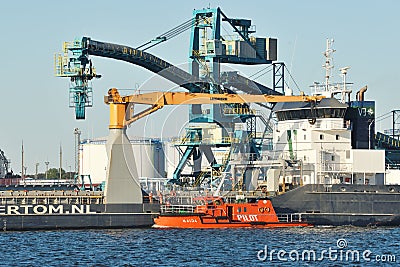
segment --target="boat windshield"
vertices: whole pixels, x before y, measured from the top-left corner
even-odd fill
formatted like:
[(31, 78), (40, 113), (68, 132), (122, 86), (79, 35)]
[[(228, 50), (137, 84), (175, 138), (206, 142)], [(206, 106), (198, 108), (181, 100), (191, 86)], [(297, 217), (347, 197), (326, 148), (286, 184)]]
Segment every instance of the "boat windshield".
[(215, 206), (222, 205), (224, 203), (223, 199), (219, 197), (205, 197), (203, 198), (198, 198), (194, 199), (194, 203), (197, 205), (217, 205)]

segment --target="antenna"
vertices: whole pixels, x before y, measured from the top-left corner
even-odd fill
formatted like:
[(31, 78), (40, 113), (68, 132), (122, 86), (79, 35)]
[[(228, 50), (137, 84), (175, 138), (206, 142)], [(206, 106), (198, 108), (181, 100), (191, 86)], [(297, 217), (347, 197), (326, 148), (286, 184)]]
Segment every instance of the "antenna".
[(60, 142), (59, 160), (59, 180), (63, 179), (62, 178), (62, 146)]
[(348, 66), (346, 67), (340, 68), (340, 71), (342, 75), (343, 79), (343, 91), (346, 91), (346, 78), (347, 70), (351, 68)]
[(24, 181), (24, 175), (25, 177), (24, 172), (24, 146), (23, 141), (22, 139), (21, 154), (21, 177)]
[(342, 75), (343, 81), (343, 83), (341, 95), (342, 99), (341, 99), (343, 104), (344, 103), (346, 99), (345, 98), (347, 93), (350, 96), (351, 91), (347, 91), (346, 76), (349, 68), (351, 67), (347, 66), (339, 69)]

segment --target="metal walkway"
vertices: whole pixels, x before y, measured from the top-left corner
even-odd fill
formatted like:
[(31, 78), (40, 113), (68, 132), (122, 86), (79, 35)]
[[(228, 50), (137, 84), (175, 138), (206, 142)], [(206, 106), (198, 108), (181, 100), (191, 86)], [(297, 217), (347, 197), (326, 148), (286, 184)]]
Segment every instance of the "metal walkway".
[(394, 138), (388, 135), (378, 132), (377, 132), (375, 136), (375, 142), (377, 147), (380, 148), (389, 149), (400, 150), (400, 140)]

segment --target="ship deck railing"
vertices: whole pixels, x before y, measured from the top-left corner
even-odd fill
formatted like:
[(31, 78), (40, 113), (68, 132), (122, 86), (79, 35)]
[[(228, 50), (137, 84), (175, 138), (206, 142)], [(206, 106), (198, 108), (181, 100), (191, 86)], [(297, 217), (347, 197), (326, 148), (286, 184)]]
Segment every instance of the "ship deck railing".
[(301, 214), (297, 213), (292, 213), (294, 214), (277, 214), (277, 215), (279, 222), (284, 222), (288, 223), (293, 222), (302, 222), (302, 218)]
[(194, 213), (195, 211), (196, 206), (190, 205), (162, 205), (161, 208), (161, 213)]
[(79, 192), (69, 191), (62, 192), (54, 191), (11, 191), (4, 191), (0, 192), (0, 205), (11, 205), (44, 204), (103, 204), (104, 196), (103, 198), (102, 192), (93, 192), (77, 191)]

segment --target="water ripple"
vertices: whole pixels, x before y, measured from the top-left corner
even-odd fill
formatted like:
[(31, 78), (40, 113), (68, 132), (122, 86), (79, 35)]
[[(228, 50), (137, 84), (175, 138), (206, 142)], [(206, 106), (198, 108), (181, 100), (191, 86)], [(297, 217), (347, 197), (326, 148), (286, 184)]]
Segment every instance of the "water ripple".
[(142, 229), (118, 230), (50, 231), (14, 232), (0, 232), (0, 266), (155, 266), (282, 266), (317, 266), (321, 265), (334, 266), (377, 266), (377, 261), (368, 262), (364, 261), (330, 260), (327, 255), (320, 261), (293, 261), (289, 260), (285, 262), (277, 258), (277, 254), (273, 254), (273, 259), (267, 258), (263, 262), (256, 257), (258, 252), (268, 246), (268, 253), (272, 250), (298, 251), (311, 250), (318, 252), (330, 249), (337, 249), (337, 239), (345, 239), (347, 246), (343, 251), (356, 250), (361, 253), (366, 250), (370, 250), (373, 256), (380, 255), (396, 255), (396, 262), (391, 262), (380, 263), (381, 266), (396, 266), (400, 259), (399, 250), (400, 228), (315, 227), (316, 228), (264, 229), (202, 229), (198, 230), (184, 229)]

